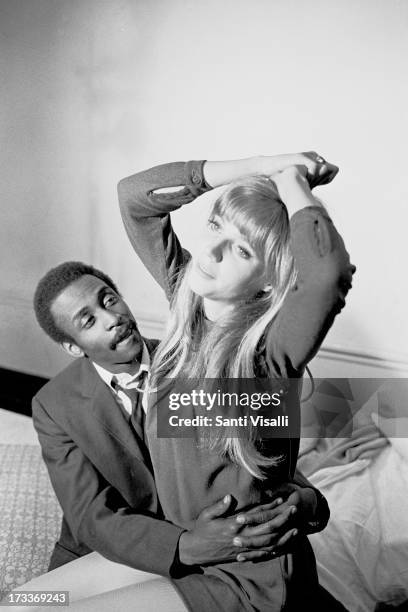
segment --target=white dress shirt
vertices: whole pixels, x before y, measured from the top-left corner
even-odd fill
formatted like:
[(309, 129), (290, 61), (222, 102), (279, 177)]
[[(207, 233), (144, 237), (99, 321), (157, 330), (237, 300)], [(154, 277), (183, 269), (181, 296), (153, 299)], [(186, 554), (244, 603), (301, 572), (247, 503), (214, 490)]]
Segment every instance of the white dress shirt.
[(116, 386), (112, 386), (112, 380), (114, 376), (121, 387), (132, 389), (137, 388), (143, 394), (142, 401), (142, 406), (145, 414), (147, 410), (147, 404), (149, 376), (143, 387), (140, 387), (140, 381), (136, 381), (143, 371), (150, 373), (150, 356), (144, 343), (143, 348), (142, 358), (138, 369), (136, 373), (132, 375), (126, 372), (115, 374), (107, 370), (94, 362), (92, 362), (96, 370), (101, 378), (108, 386), (112, 390), (119, 405), (130, 415), (132, 414), (132, 403), (129, 397), (126, 393)]

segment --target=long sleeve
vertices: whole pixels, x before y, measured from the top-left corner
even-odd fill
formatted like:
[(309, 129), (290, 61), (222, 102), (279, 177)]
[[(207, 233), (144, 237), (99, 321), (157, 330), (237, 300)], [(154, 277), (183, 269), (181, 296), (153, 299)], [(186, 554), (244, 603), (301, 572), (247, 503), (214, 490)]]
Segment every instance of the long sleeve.
[(48, 415), (47, 411), (37, 398), (33, 398), (33, 417), (42, 449), (43, 457), (48, 469), (51, 481), (64, 513), (65, 519), (76, 542), (98, 552), (110, 560), (128, 565), (141, 570), (174, 577), (179, 576), (178, 555), (178, 542), (183, 529), (163, 520), (154, 517), (153, 513), (148, 511), (149, 493), (143, 482), (135, 477), (134, 488), (140, 487), (139, 507), (130, 507), (118, 490), (105, 480), (81, 449), (59, 425)]
[[(168, 298), (171, 297), (178, 272), (189, 258), (189, 254), (181, 246), (171, 224), (170, 213), (191, 202), (198, 196), (212, 188), (205, 182), (202, 169), (204, 161), (192, 161), (187, 163), (179, 162), (164, 164), (120, 180), (118, 187), (119, 203), (124, 224), (132, 246), (148, 270), (164, 290)], [(164, 193), (157, 190), (173, 187), (171, 192)]]
[(315, 494), (316, 502), (315, 506), (313, 510), (313, 515), (308, 522), (308, 532), (309, 534), (321, 531), (326, 527), (330, 517), (330, 510), (326, 499), (318, 489), (296, 468), (293, 479), (293, 483), (301, 488), (309, 488), (313, 490)]
[(343, 241), (325, 210), (319, 207), (307, 207), (294, 214), (290, 221), (291, 231), (291, 246), (295, 259), (298, 274), (296, 285), (288, 294), (272, 326), (268, 339), (267, 349), (276, 374), (282, 377), (296, 376), (302, 373), (304, 368), (316, 353), (334, 321), (335, 317), (345, 305), (345, 297), (350, 287), (355, 268), (351, 263)]
[[(345, 297), (351, 285), (351, 279), (355, 269), (351, 264), (343, 242), (326, 211), (321, 206), (301, 208), (290, 220), (291, 234), (291, 245), (298, 273), (296, 286), (287, 296), (271, 328), (266, 347), (275, 375), (279, 377), (291, 377), (301, 375), (305, 366), (316, 353), (337, 315), (345, 303)], [(189, 253), (183, 250), (171, 225), (170, 213), (191, 202), (199, 195), (211, 188), (205, 181), (202, 170), (203, 162), (194, 162), (164, 164), (123, 179), (118, 186), (120, 207), (125, 227), (133, 247), (145, 265), (170, 299), (178, 273), (189, 257)], [(157, 193), (157, 189), (179, 187), (177, 191), (169, 193)]]

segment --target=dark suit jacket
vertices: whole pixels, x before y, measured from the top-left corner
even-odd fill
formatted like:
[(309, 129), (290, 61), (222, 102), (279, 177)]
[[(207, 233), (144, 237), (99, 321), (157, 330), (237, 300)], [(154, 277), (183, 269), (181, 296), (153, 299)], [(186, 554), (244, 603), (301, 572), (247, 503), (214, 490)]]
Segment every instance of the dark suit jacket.
[[(107, 558), (138, 569), (168, 576), (178, 576), (177, 552), (178, 542), (182, 529), (164, 520), (159, 504), (146, 446), (127, 421), (108, 386), (103, 382), (88, 358), (79, 358), (42, 388), (33, 399), (33, 420), (41, 443), (43, 456), (54, 488), (64, 513), (60, 539), (56, 545), (50, 565), (51, 569), (92, 551), (97, 551)], [(155, 341), (144, 340), (150, 353), (156, 346)]]

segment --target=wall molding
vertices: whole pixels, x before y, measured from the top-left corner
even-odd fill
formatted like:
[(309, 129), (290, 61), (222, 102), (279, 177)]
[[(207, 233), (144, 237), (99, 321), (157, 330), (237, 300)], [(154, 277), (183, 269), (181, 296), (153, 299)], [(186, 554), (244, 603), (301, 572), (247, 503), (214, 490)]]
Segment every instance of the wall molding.
[(371, 367), (381, 368), (394, 371), (397, 370), (406, 371), (408, 376), (408, 355), (397, 353), (387, 352), (381, 353), (366, 351), (333, 345), (323, 345), (318, 353), (324, 359), (339, 361)]
[[(364, 366), (368, 368), (380, 368), (380, 369), (405, 372), (408, 378), (408, 354), (403, 354), (396, 352), (385, 352), (368, 351), (360, 349), (337, 345), (323, 344), (318, 353), (318, 358), (328, 360)], [(161, 337), (164, 329), (164, 321), (158, 316), (153, 316), (145, 312), (138, 312), (136, 317), (141, 327), (155, 337)]]
[[(352, 347), (337, 345), (323, 344), (316, 358), (331, 361), (342, 362), (346, 364), (363, 366), (369, 368), (383, 369), (387, 371), (394, 371), (404, 373), (408, 376), (408, 354), (387, 351), (381, 352), (364, 350), (357, 347)], [(140, 326), (146, 335), (152, 337), (161, 338), (164, 328), (164, 322), (160, 315), (140, 311), (135, 315)], [(0, 305), (26, 311), (32, 312), (33, 308), (32, 303), (32, 298), (19, 294), (15, 291), (6, 292), (0, 289)]]

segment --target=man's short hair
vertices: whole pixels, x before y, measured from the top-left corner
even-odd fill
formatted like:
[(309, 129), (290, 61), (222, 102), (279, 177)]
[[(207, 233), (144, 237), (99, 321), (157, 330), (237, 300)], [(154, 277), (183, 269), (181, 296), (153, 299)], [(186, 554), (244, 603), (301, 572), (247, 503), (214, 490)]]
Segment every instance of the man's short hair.
[(67, 342), (73, 342), (73, 340), (64, 330), (60, 328), (51, 311), (51, 308), (56, 298), (71, 284), (85, 275), (95, 276), (103, 281), (117, 293), (119, 294), (117, 287), (108, 275), (90, 265), (76, 261), (67, 261), (51, 269), (39, 282), (35, 291), (33, 303), (36, 317), (39, 324), (48, 336), (58, 343)]

